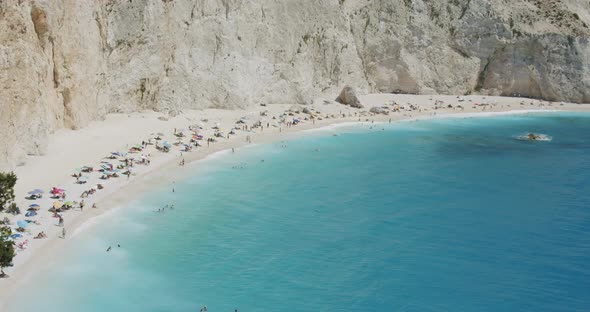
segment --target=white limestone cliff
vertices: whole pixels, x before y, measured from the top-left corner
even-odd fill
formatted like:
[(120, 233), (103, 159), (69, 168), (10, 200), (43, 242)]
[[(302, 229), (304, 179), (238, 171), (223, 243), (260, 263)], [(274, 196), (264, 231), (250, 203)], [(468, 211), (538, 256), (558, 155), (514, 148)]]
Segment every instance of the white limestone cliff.
[(590, 0), (439, 0), (161, 0), (2, 0), (0, 5), (0, 169), (10, 169), (22, 162), (25, 154), (43, 154), (48, 134), (61, 127), (78, 128), (111, 112), (126, 112), (150, 109), (175, 114), (183, 109), (211, 107), (232, 108), (261, 103), (308, 103), (317, 97), (335, 98), (345, 84), (364, 92), (385, 92), (516, 95), (577, 102), (590, 102)]

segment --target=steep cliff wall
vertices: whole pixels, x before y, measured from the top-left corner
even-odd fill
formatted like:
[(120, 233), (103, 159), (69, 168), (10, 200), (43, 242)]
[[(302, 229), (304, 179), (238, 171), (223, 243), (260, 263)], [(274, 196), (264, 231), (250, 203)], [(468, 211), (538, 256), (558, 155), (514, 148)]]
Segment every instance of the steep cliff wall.
[(0, 169), (15, 167), (28, 154), (42, 154), (47, 134), (61, 127), (78, 128), (111, 112), (123, 112), (151, 109), (175, 113), (184, 108), (222, 107), (233, 108), (258, 103), (307, 103), (317, 96), (335, 97), (346, 83), (366, 92), (448, 93), (452, 94), (479, 93), (502, 95), (517, 94), (554, 100), (590, 102), (590, 0), (368, 0), (102, 0), (0, 0)]

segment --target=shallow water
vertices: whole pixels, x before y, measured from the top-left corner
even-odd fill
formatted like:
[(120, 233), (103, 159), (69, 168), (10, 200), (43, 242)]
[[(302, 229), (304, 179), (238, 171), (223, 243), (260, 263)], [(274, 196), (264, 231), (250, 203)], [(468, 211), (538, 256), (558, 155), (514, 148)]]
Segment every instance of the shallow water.
[[(192, 177), (176, 184), (147, 195), (73, 238), (69, 253), (48, 261), (47, 272), (21, 297), (18, 311), (111, 311), (197, 311), (205, 305), (212, 311), (383, 311), (590, 311), (590, 114), (554, 113), (550, 114), (461, 119), (445, 119), (339, 129), (309, 137), (250, 148), (196, 165)], [(526, 132), (545, 133), (553, 138), (547, 142), (523, 142), (515, 137)], [(176, 208), (159, 214), (157, 209), (172, 202)]]

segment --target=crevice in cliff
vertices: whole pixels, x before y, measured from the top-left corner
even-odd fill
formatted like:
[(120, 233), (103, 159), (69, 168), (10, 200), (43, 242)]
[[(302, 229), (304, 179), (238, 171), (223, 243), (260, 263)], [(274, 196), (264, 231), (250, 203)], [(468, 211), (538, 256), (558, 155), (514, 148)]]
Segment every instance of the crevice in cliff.
[[(355, 39), (354, 33), (354, 29), (351, 20), (349, 20), (349, 28), (350, 34), (352, 38), (352, 42), (354, 43), (354, 48), (357, 55), (360, 61), (361, 65), (361, 69), (366, 82), (371, 88), (372, 86), (371, 82), (369, 79), (369, 75), (367, 71), (366, 61), (365, 60), (362, 55), (359, 45)], [(366, 42), (366, 33), (368, 26), (368, 16), (367, 18), (367, 22), (363, 30), (363, 43), (365, 46)]]
[(59, 88), (59, 72), (57, 68), (56, 61), (55, 50), (55, 46), (54, 41), (52, 37), (50, 37), (49, 40), (51, 44), (52, 62), (53, 67), (52, 70), (52, 76), (54, 87), (55, 89)]
[(488, 72), (489, 67), (494, 60), (496, 56), (497, 53), (505, 48), (505, 46), (504, 46), (496, 48), (496, 49), (487, 59), (485, 64), (478, 74), (478, 77), (477, 82), (474, 88), (474, 91), (481, 91), (484, 87)]
[(218, 55), (221, 50), (222, 41), (220, 36), (219, 35), (215, 35), (215, 48), (213, 54), (213, 60), (212, 64), (215, 64)]
[(470, 6), (471, 2), (471, 0), (467, 0), (467, 2), (463, 8), (462, 7), (462, 11), (458, 19), (460, 20), (464, 17)]
[(60, 92), (62, 96), (62, 102), (64, 110), (64, 126), (70, 128), (74, 130), (76, 129), (76, 125), (74, 121), (73, 115), (72, 108), (70, 105), (72, 98), (71, 91), (69, 88), (65, 88)]
[(475, 91), (479, 91), (484, 88), (483, 87), (485, 83), (488, 68), (492, 60), (491, 61), (491, 57), (489, 57), (486, 62), (486, 63), (481, 71), (479, 72), (477, 82), (475, 87), (474, 88)]
[(141, 78), (139, 81), (139, 87), (138, 91), (139, 101), (139, 107), (143, 109), (151, 109), (155, 111), (158, 111), (157, 99), (160, 88), (160, 80), (157, 78), (152, 79), (148, 78)]
[(470, 57), (467, 52), (466, 52), (459, 47), (453, 44), (451, 44), (450, 47), (451, 49), (460, 55), (465, 58), (469, 58)]
[(96, 22), (100, 38), (100, 40), (103, 52), (109, 49), (109, 47), (107, 41), (107, 37), (106, 30), (102, 23), (100, 16), (98, 12), (94, 12), (94, 18)]
[(221, 1), (225, 9), (225, 16), (227, 20), (229, 17), (230, 7), (229, 0), (223, 0)]

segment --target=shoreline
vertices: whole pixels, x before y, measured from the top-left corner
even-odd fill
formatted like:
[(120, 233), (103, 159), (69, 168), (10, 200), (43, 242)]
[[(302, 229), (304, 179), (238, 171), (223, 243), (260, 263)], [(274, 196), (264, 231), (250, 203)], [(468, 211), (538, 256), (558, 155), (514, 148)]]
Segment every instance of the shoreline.
[[(66, 213), (68, 234), (66, 239), (60, 239), (55, 234), (60, 230), (49, 226), (54, 220), (45, 218), (48, 237), (42, 241), (37, 240), (26, 250), (20, 253), (15, 259), (15, 267), (5, 270), (11, 278), (0, 279), (0, 292), (4, 298), (10, 298), (11, 293), (28, 284), (43, 268), (42, 263), (48, 261), (46, 257), (68, 246), (67, 241), (88, 228), (106, 220), (110, 215), (150, 190), (162, 187), (168, 183), (184, 179), (193, 172), (192, 168), (214, 158), (223, 156), (235, 148), (238, 155), (241, 148), (292, 139), (314, 133), (361, 125), (368, 122), (383, 123), (392, 123), (445, 118), (471, 118), (536, 113), (569, 112), (579, 112), (590, 111), (590, 107), (585, 107), (578, 104), (569, 104), (559, 108), (519, 109), (521, 105), (506, 104), (491, 110), (466, 109), (462, 111), (441, 109), (435, 113), (424, 103), (426, 98), (449, 98), (452, 96), (407, 96), (427, 109), (423, 112), (405, 112), (386, 115), (348, 116), (318, 120), (314, 123), (308, 121), (290, 128), (272, 128), (254, 132), (241, 133), (230, 139), (221, 141), (208, 147), (204, 146), (181, 156), (176, 151), (165, 154), (158, 154), (149, 167), (145, 167), (128, 181), (122, 177), (113, 183), (110, 183), (91, 200), (98, 205), (98, 209), (86, 208), (83, 213), (77, 210)], [(242, 110), (223, 112), (227, 115), (227, 119), (232, 125), (239, 116), (247, 113), (255, 115), (269, 108), (263, 106)], [(331, 104), (325, 115), (336, 114), (340, 111), (351, 112), (361, 112), (338, 104)], [(21, 203), (28, 203), (21, 199), (30, 185), (25, 184), (14, 191), (21, 210), (27, 209)], [(61, 182), (54, 185), (66, 185), (68, 181), (57, 176), (48, 176), (49, 181)], [(187, 170), (177, 164), (183, 156), (191, 170)], [(290, 105), (277, 105), (275, 114), (288, 109)], [(486, 97), (497, 100), (508, 99), (515, 103), (524, 99)], [(77, 164), (67, 164), (70, 173)], [(404, 98), (399, 95), (387, 95), (392, 99)], [(193, 112), (197, 115), (209, 114), (205, 111)], [(167, 126), (170, 128), (176, 125), (174, 120)], [(246, 142), (246, 136), (251, 136), (252, 142)], [(178, 115), (175, 119), (181, 119), (187, 115)], [(100, 160), (100, 155), (96, 155), (95, 163)], [(539, 101), (526, 99), (532, 102), (543, 103)], [(319, 104), (320, 109), (328, 108)], [(14, 219), (23, 219), (22, 215)], [(41, 212), (46, 213), (45, 206)], [(133, 142), (119, 142), (129, 144)], [(0, 300), (5, 302), (10, 300)]]

